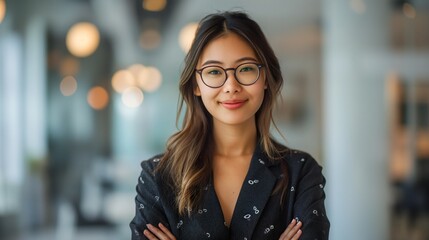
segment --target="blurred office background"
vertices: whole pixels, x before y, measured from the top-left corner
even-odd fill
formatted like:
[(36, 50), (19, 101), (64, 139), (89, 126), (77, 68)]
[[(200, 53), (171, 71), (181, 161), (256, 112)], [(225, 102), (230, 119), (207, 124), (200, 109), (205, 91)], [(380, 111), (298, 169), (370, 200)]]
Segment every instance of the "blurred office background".
[(177, 130), (175, 122), (178, 93), (178, 80), (187, 48), (192, 40), (196, 22), (207, 14), (220, 10), (245, 10), (261, 25), (280, 60), (285, 79), (283, 98), (276, 110), (277, 123), (289, 146), (310, 152), (323, 167), (326, 178), (326, 203), (331, 224), (331, 239), (394, 239), (429, 240), (429, 0), (236, 0), (0, 0), (0, 240), (30, 239), (80, 239), (131, 239), (128, 225), (134, 213), (134, 198), (140, 161), (162, 151), (167, 138)]

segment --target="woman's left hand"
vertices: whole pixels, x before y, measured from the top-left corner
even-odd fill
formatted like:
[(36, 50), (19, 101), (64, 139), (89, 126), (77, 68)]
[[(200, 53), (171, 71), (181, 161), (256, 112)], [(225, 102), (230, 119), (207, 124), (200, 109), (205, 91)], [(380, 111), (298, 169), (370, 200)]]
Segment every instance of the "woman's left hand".
[(282, 234), (279, 239), (280, 240), (298, 240), (302, 233), (302, 230), (299, 229), (302, 227), (302, 222), (300, 221), (297, 222), (296, 219), (293, 219), (286, 229)]
[(161, 223), (159, 223), (157, 228), (151, 224), (148, 224), (146, 225), (148, 229), (144, 230), (143, 234), (150, 240), (176, 240), (175, 236), (171, 233), (167, 227), (166, 227)]

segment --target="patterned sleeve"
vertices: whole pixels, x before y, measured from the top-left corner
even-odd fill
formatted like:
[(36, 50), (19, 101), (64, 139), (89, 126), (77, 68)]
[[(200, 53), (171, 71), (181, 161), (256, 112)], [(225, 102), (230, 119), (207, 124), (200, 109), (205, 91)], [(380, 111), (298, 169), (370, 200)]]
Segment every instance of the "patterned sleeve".
[(153, 172), (155, 163), (160, 160), (158, 158), (154, 158), (148, 160), (141, 163), (142, 170), (140, 175), (138, 179), (138, 183), (136, 187), (137, 196), (135, 198), (135, 215), (133, 219), (130, 224), (132, 240), (137, 240), (148, 239), (144, 236), (143, 232), (146, 228), (146, 224), (158, 225), (158, 223), (162, 223), (166, 226), (168, 226), (166, 217), (163, 208), (160, 193), (158, 189), (157, 183)]
[(295, 216), (303, 222), (302, 230), (303, 234), (301, 235), (300, 240), (314, 239), (323, 240), (329, 238), (329, 233), (330, 223), (327, 217), (324, 204), (325, 196), (324, 188), (326, 181), (322, 173), (322, 167), (309, 155), (307, 154), (299, 160), (303, 162), (303, 166), (300, 173), (299, 180), (296, 191), (296, 199), (294, 207)]

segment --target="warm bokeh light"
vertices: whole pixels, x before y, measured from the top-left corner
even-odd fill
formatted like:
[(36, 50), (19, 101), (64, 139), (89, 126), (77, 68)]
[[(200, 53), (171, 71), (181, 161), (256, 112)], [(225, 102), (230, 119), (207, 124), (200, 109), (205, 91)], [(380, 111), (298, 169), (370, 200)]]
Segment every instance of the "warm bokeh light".
[(143, 93), (139, 88), (135, 87), (130, 87), (126, 89), (125, 90), (122, 94), (122, 98), (121, 98), (124, 105), (131, 108), (135, 108), (141, 105), (144, 99), (144, 97)]
[(87, 98), (88, 104), (94, 109), (99, 110), (104, 109), (107, 105), (109, 100), (109, 96), (107, 91), (102, 87), (98, 86), (91, 88), (88, 93)]
[(166, 7), (167, 1), (165, 0), (143, 0), (142, 5), (145, 10), (150, 11), (161, 11)]
[(76, 79), (72, 76), (67, 76), (63, 78), (60, 84), (60, 89), (61, 93), (65, 96), (70, 96), (74, 94), (77, 89), (77, 83)]
[(139, 74), (137, 80), (138, 84), (143, 90), (148, 92), (152, 92), (156, 90), (160, 87), (162, 81), (162, 77), (161, 73), (157, 68), (153, 67), (147, 67), (144, 69)]
[(135, 80), (133, 74), (128, 70), (119, 70), (113, 75), (112, 80), (112, 86), (115, 91), (119, 93), (125, 92), (124, 91), (124, 90), (130, 87), (135, 86)]
[(403, 6), (403, 12), (406, 17), (414, 19), (416, 16), (416, 11), (414, 7), (409, 3), (405, 3)]
[(195, 37), (195, 35), (198, 25), (198, 23), (193, 22), (188, 24), (184, 27), (182, 29), (180, 32), (179, 38), (179, 42), (180, 46), (185, 53), (187, 53), (188, 52)]
[(6, 5), (5, 0), (0, 0), (0, 23), (2, 22), (5, 17), (6, 13)]
[(99, 32), (97, 28), (94, 24), (86, 22), (82, 22), (74, 25), (70, 28), (67, 34), (66, 39), (66, 44), (69, 51), (74, 55), (78, 57), (86, 57), (92, 54), (97, 48), (99, 44), (100, 38)]
[(77, 75), (77, 72), (78, 74), (80, 68), (80, 64), (75, 58), (71, 57), (67, 57), (63, 59), (62, 59), (59, 70), (61, 75), (63, 76), (72, 75)]
[(129, 67), (126, 69), (130, 72), (137, 83), (139, 82), (138, 78), (143, 74), (146, 68), (144, 65), (140, 64), (134, 64)]
[(143, 31), (140, 36), (140, 45), (143, 49), (150, 50), (157, 48), (160, 44), (161, 40), (161, 36), (159, 31), (155, 29), (149, 29)]
[(350, 0), (350, 2), (349, 2), (352, 9), (354, 11), (359, 14), (363, 14), (366, 10), (366, 5), (364, 1), (365, 0)]

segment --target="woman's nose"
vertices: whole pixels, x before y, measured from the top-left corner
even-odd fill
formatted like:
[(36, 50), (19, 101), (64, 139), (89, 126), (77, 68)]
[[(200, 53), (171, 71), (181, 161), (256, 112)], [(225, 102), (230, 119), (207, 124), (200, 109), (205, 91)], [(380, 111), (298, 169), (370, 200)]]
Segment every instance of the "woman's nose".
[(235, 76), (234, 71), (229, 71), (225, 74), (227, 74), (227, 78), (225, 83), (223, 87), (224, 92), (228, 93), (231, 92), (238, 92), (240, 91), (242, 86), (241, 85), (237, 80)]

